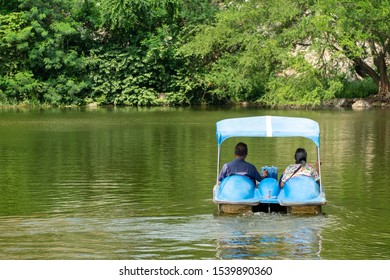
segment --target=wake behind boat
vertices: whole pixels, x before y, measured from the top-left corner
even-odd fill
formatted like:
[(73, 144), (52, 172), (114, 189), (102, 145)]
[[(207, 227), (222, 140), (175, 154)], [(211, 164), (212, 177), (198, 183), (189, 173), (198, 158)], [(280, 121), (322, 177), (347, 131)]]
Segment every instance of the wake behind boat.
[[(321, 206), (326, 204), (325, 191), (321, 181), (317, 182), (312, 177), (304, 176), (293, 177), (287, 181), (282, 189), (279, 187), (278, 172), (276, 166), (265, 166), (261, 169), (268, 169), (268, 177), (262, 180), (258, 186), (248, 177), (240, 175), (232, 175), (219, 182), (218, 177), (220, 170), (220, 162), (221, 146), (224, 141), (231, 137), (304, 137), (310, 139), (316, 146), (317, 162), (320, 162), (320, 132), (318, 123), (313, 120), (305, 118), (282, 117), (278, 116), (259, 116), (257, 117), (235, 118), (222, 120), (217, 123), (217, 129), (216, 133), (218, 145), (217, 176), (217, 182), (213, 190), (213, 201), (218, 205), (220, 212), (238, 212), (257, 209), (268, 209), (269, 212), (272, 207), (278, 206), (290, 213), (311, 213), (316, 214), (321, 213)], [(318, 174), (321, 179), (321, 170), (319, 165), (318, 170)]]

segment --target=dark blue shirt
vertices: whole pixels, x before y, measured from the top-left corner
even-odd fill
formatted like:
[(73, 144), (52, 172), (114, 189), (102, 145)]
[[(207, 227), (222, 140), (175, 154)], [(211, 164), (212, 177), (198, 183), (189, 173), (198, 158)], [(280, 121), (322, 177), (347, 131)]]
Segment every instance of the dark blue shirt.
[(240, 158), (236, 158), (236, 159), (228, 163), (224, 164), (218, 178), (219, 180), (220, 181), (226, 177), (235, 174), (243, 175), (248, 177), (254, 181), (259, 181), (259, 183), (262, 179), (259, 173), (254, 165), (245, 161), (245, 160)]

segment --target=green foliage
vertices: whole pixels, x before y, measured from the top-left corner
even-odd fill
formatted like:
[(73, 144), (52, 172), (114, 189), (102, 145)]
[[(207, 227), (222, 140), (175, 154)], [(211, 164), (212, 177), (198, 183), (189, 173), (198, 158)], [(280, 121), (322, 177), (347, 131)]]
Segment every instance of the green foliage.
[(68, 2), (59, 0), (48, 2), (23, 0), (20, 5), (21, 11), (10, 13), (6, 15), (0, 15), (0, 75), (3, 76), (1, 88), (7, 97), (15, 102), (25, 102), (29, 100), (36, 102), (49, 102), (53, 104), (66, 103), (79, 103), (88, 87), (88, 82), (83, 81), (84, 58), (78, 43), (82, 41), (78, 32), (80, 25), (70, 17)]
[(37, 103), (41, 102), (41, 95), (43, 84), (39, 81), (34, 78), (32, 72), (19, 72), (14, 75), (7, 77), (0, 78), (0, 89), (3, 93), (2, 97), (3, 101), (8, 100), (13, 100), (21, 102), (27, 102), (31, 101)]
[(205, 84), (209, 85), (207, 89), (210, 93), (235, 101), (253, 101), (265, 94), (267, 84), (272, 76), (283, 70), (283, 66), (291, 57), (292, 42), (285, 33), (286, 28), (294, 26), (295, 22), (302, 14), (301, 3), (283, 0), (275, 1), (233, 1), (217, 14), (215, 25), (203, 25), (198, 27), (194, 39), (180, 49), (183, 54), (193, 57), (193, 60), (202, 60), (205, 66), (204, 73)]
[(325, 81), (313, 73), (313, 75), (297, 75), (289, 77), (278, 77), (272, 80), (267, 85), (268, 92), (257, 101), (261, 103), (272, 106), (313, 106), (320, 105), (322, 100), (329, 100), (342, 90), (343, 86), (341, 82), (336, 80), (329, 80)]
[[(106, 16), (108, 20), (104, 20), (104, 26), (112, 31), (110, 39), (111, 44), (91, 50), (91, 54), (87, 59), (89, 78), (92, 82), (93, 88), (89, 98), (100, 104), (133, 105), (178, 105), (189, 104), (193, 94), (198, 93), (200, 87), (195, 75), (189, 69), (190, 63), (177, 52), (181, 43), (180, 28), (184, 21), (191, 23), (200, 19), (190, 18), (195, 15), (188, 12), (188, 6), (181, 3), (194, 4), (190, 1), (136, 1), (137, 5), (131, 5), (134, 1), (116, 1), (114, 6), (109, 6), (101, 16)], [(120, 13), (112, 7), (127, 7), (126, 12)], [(200, 1), (204, 7), (206, 1)], [(108, 5), (108, 2), (103, 2), (103, 5)], [(130, 36), (122, 36), (126, 33)], [(154, 7), (154, 11), (150, 7)]]
[(367, 79), (359, 80), (348, 80), (344, 81), (343, 91), (336, 95), (336, 97), (341, 98), (363, 98), (368, 97), (375, 94), (378, 90), (378, 89), (374, 81), (370, 78), (365, 78)]
[(50, 79), (44, 82), (44, 86), (43, 103), (55, 105), (69, 104), (80, 105), (84, 105), (85, 101), (86, 93), (90, 91), (90, 83), (80, 79), (76, 77), (68, 77), (64, 75), (59, 75), (54, 79)]
[[(100, 104), (131, 105), (151, 105), (174, 104), (184, 104), (186, 101), (185, 93), (180, 93), (180, 81), (174, 68), (170, 68), (175, 64), (175, 59), (169, 49), (161, 45), (161, 41), (156, 38), (150, 38), (142, 43), (145, 49), (132, 47), (112, 49), (109, 52), (102, 48), (91, 51), (91, 56), (87, 59), (89, 78), (93, 84), (90, 98)], [(167, 60), (164, 65), (163, 60)]]
[[(387, 68), (390, 46), (389, 1), (368, 1), (260, 0), (211, 1), (207, 0), (34, 0), (0, 1), (0, 103), (21, 103), (76, 104), (81, 105), (89, 103), (141, 106), (160, 105), (174, 105), (255, 101), (272, 106), (315, 105), (333, 97), (373, 94), (375, 89), (382, 88), (385, 92), (389, 74)], [(355, 70), (363, 77), (371, 76), (371, 80), (345, 82), (343, 77), (350, 77)]]
[(18, 6), (19, 4), (17, 0), (0, 0), (0, 14), (5, 14), (9, 13), (14, 12), (18, 9)]
[(20, 67), (22, 69), (27, 62), (27, 54), (26, 50), (29, 46), (29, 40), (32, 35), (31, 28), (27, 24), (27, 18), (25, 13), (21, 12), (13, 12), (5, 15), (0, 15), (0, 73), (6, 73), (9, 75), (16, 73)]
[[(17, 103), (30, 99), (55, 105), (66, 104), (82, 104), (93, 102), (100, 104), (135, 105), (180, 105), (198, 102), (194, 95), (199, 93), (201, 86), (190, 68), (190, 62), (176, 51), (188, 33), (180, 31), (208, 19), (217, 10), (215, 5), (206, 0), (198, 1), (191, 0), (139, 1), (127, 0), (123, 1), (65, 0), (42, 1), (22, 0), (17, 5), (12, 5), (15, 10), (11, 12), (11, 4), (5, 14), (0, 16), (0, 70), (2, 99)], [(22, 76), (29, 85), (25, 88), (21, 87)]]
[[(389, 15), (388, 1), (359, 1), (352, 3), (348, 1), (292, 1), (286, 0), (266, 1), (255, 0), (251, 1), (231, 1), (218, 13), (214, 24), (201, 25), (196, 28), (194, 38), (180, 50), (195, 61), (202, 61), (201, 73), (209, 93), (224, 97), (228, 100), (239, 101), (249, 101), (255, 99), (267, 104), (276, 105), (317, 105), (322, 101), (342, 94), (343, 84), (339, 77), (348, 75), (358, 59), (373, 58), (377, 70), (372, 70), (366, 63), (363, 67), (366, 75), (375, 76), (378, 84), (380, 74), (385, 76), (383, 64), (390, 45), (389, 36), (390, 26), (385, 18)], [(376, 21), (383, 23), (377, 27)]]
[(90, 97), (92, 99), (100, 104), (131, 105), (153, 105), (157, 97), (157, 92), (147, 87), (151, 81), (152, 76), (150, 72), (144, 70), (144, 64), (137, 52), (137, 49), (129, 47), (125, 49), (121, 48), (108, 52), (103, 49), (97, 49), (92, 51), (90, 56), (87, 60), (88, 67), (93, 87)]
[(178, 17), (178, 15), (180, 1), (178, 0), (103, 0), (97, 3), (97, 4), (101, 10), (101, 28), (105, 29), (107, 40), (121, 45), (134, 44), (145, 38), (145, 32), (150, 32), (166, 24), (170, 25), (174, 24)]
[(357, 1), (342, 1), (329, 0), (325, 1), (319, 1), (315, 7), (323, 16), (322, 31), (327, 35), (317, 38), (322, 47), (317, 49), (318, 51), (325, 52), (330, 56), (340, 60), (343, 59), (348, 61), (356, 69), (360, 70), (356, 73), (363, 77), (370, 76), (377, 85), (378, 93), (385, 95), (390, 98), (390, 85), (388, 67), (388, 58), (390, 54), (390, 23), (389, 19), (390, 9), (390, 1), (386, 0), (382, 1), (361, 0)]
[(272, 106), (317, 106), (324, 100), (328, 100), (333, 98), (342, 91), (343, 87), (340, 77), (327, 77), (323, 69), (318, 69), (306, 60), (304, 56), (300, 54), (297, 54), (293, 57), (292, 57), (284, 64), (285, 70), (270, 78), (267, 84), (267, 90), (265, 95), (258, 99), (260, 103)]

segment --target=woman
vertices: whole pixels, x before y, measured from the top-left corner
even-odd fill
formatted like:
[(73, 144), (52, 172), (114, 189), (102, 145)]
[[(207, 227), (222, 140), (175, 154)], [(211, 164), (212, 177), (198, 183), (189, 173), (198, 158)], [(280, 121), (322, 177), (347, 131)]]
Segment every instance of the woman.
[(298, 176), (308, 176), (313, 178), (314, 180), (319, 181), (319, 177), (318, 172), (314, 167), (306, 162), (307, 160), (307, 154), (306, 150), (302, 148), (298, 148), (295, 153), (295, 164), (292, 164), (287, 167), (283, 173), (280, 183), (280, 188), (283, 188), (285, 182), (291, 178)]

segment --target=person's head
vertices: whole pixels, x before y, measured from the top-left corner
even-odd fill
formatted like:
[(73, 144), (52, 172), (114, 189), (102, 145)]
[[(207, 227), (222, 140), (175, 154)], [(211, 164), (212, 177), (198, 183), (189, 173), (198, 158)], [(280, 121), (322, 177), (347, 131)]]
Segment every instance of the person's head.
[(295, 153), (295, 162), (296, 164), (300, 163), (302, 164), (306, 163), (307, 159), (307, 153), (305, 149), (303, 148), (298, 148)]
[(239, 142), (235, 147), (235, 156), (237, 157), (244, 158), (246, 157), (248, 153), (248, 149), (246, 144), (242, 142)]

